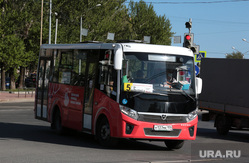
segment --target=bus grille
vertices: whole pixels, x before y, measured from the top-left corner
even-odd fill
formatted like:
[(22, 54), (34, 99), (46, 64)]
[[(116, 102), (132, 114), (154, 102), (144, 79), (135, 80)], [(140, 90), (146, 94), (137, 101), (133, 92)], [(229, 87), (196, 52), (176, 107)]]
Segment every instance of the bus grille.
[(149, 122), (156, 123), (161, 123), (165, 124), (174, 123), (185, 123), (187, 122), (185, 117), (181, 116), (167, 116), (166, 120), (162, 120), (162, 117), (159, 115), (151, 115), (139, 114), (138, 122), (139, 121)]
[(144, 132), (146, 136), (153, 136), (168, 137), (178, 137), (181, 132), (181, 129), (175, 129), (172, 131), (155, 131), (151, 128), (144, 128)]

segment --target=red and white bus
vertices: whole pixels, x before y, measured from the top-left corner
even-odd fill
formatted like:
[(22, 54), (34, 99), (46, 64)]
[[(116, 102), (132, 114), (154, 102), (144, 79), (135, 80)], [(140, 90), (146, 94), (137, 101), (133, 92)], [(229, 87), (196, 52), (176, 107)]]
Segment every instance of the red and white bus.
[(65, 128), (69, 128), (95, 135), (97, 139), (102, 145), (109, 146), (116, 144), (118, 138), (127, 138), (147, 140), (160, 140), (165, 142), (166, 146), (170, 149), (174, 149), (181, 148), (185, 140), (194, 140), (196, 136), (198, 118), (197, 115), (197, 96), (201, 91), (202, 83), (201, 79), (195, 77), (194, 56), (191, 50), (181, 47), (177, 47), (136, 43), (81, 43), (79, 44), (69, 44), (41, 45), (40, 52), (37, 79), (37, 83), (35, 105), (35, 118), (47, 121), (51, 123), (51, 127), (59, 133)]

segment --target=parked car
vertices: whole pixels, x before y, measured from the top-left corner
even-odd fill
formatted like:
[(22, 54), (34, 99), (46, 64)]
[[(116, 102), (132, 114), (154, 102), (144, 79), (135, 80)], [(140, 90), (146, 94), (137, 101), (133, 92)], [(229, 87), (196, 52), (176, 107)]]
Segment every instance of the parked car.
[(36, 74), (31, 74), (30, 76), (25, 79), (25, 86), (28, 87), (36, 87)]
[(10, 77), (6, 77), (5, 83), (6, 85), (6, 89), (10, 89), (11, 82)]

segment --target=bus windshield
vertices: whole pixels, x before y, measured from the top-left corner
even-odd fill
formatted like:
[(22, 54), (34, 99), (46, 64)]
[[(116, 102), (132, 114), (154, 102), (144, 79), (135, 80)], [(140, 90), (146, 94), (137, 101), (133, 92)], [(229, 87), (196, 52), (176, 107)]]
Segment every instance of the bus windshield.
[[(145, 106), (149, 106), (155, 103), (165, 106), (165, 102), (169, 103), (171, 109), (175, 105), (184, 104), (186, 110), (178, 110), (171, 113), (187, 113), (190, 111), (195, 109), (195, 105), (196, 101), (195, 96), (194, 64), (193, 57), (181, 55), (163, 54), (137, 53), (133, 52), (129, 52), (124, 54), (123, 66), (122, 71), (121, 94), (121, 104), (123, 99), (127, 99), (128, 103), (126, 104), (137, 111), (147, 112), (150, 110), (152, 110)], [(165, 112), (165, 107), (161, 107), (160, 111), (153, 110), (153, 112)], [(137, 103), (141, 106), (136, 107)], [(140, 107), (143, 105), (145, 107)], [(171, 111), (167, 110), (166, 112)]]
[(188, 56), (175, 55), (163, 54), (135, 53), (125, 53), (124, 57), (123, 68), (123, 85), (124, 91), (138, 92), (147, 93), (154, 93), (167, 94), (170, 92), (183, 92), (189, 94), (194, 95), (195, 91), (194, 83), (194, 65), (193, 58)]

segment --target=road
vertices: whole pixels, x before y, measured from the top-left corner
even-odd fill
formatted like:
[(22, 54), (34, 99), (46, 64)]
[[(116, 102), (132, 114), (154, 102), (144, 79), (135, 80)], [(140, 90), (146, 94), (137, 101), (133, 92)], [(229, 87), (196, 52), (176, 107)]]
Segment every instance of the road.
[[(249, 131), (232, 131), (226, 136), (220, 136), (217, 134), (212, 122), (205, 122), (199, 121), (197, 137), (195, 141), (186, 141), (184, 146), (182, 149), (173, 151), (167, 149), (163, 142), (157, 142), (122, 140), (119, 146), (111, 149), (104, 148), (97, 143), (94, 139), (93, 136), (77, 132), (71, 131), (64, 135), (58, 135), (51, 130), (49, 123), (34, 119), (33, 108), (34, 104), (31, 102), (25, 102), (21, 103), (0, 103), (0, 163), (41, 163), (45, 162), (60, 163), (86, 162), (93, 163), (157, 163), (180, 162), (248, 162), (249, 158), (248, 146), (249, 144)], [(238, 158), (229, 158), (223, 159), (218, 157), (221, 151), (224, 156), (224, 150), (234, 150), (237, 154)], [(214, 157), (210, 158), (203, 157), (206, 151), (215, 149), (216, 149)], [(203, 149), (202, 157), (196, 153), (201, 152), (196, 149)], [(241, 151), (240, 155), (238, 155), (238, 151)]]

